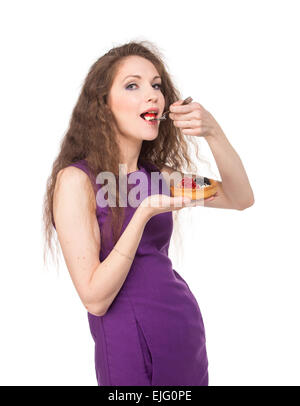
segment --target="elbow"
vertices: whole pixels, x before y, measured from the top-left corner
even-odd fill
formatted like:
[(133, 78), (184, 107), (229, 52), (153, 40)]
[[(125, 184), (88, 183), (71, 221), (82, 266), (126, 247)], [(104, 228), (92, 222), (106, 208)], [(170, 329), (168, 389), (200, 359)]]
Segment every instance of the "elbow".
[(255, 201), (254, 198), (252, 199), (246, 203), (245, 203), (237, 208), (237, 210), (240, 210), (241, 211), (246, 209), (254, 205)]
[(100, 306), (95, 304), (86, 304), (85, 307), (89, 313), (95, 316), (104, 316), (106, 312), (106, 309), (105, 311), (104, 306)]
[(85, 294), (82, 301), (84, 306), (88, 312), (89, 313), (95, 316), (104, 316), (106, 312), (106, 301), (103, 300), (103, 298), (100, 298), (99, 295), (95, 296), (94, 290), (91, 285), (91, 280), (88, 286), (88, 287), (88, 288), (85, 292)]

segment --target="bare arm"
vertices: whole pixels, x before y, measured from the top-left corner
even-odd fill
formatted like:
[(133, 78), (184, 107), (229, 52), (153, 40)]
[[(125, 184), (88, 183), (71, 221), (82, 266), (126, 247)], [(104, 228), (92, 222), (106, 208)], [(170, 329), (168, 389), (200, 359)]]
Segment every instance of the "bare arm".
[[(215, 179), (217, 183), (217, 192), (214, 196), (207, 198), (203, 199), (201, 206), (205, 207), (218, 208), (227, 209), (242, 210), (245, 208), (241, 208), (234, 203), (225, 193), (223, 187), (223, 183)], [(168, 183), (168, 177), (163, 173), (166, 172), (170, 176), (177, 171), (173, 170), (170, 166), (164, 165), (161, 171), (162, 174), (165, 178)], [(187, 177), (191, 177), (196, 174), (188, 173), (184, 173), (178, 171), (181, 175), (182, 178)], [(195, 176), (203, 177), (199, 174)]]
[(90, 313), (98, 316), (104, 314), (123, 285), (131, 266), (146, 224), (150, 217), (148, 213), (138, 208), (115, 246), (117, 250), (113, 249), (104, 261), (100, 262), (99, 257), (101, 243), (99, 226), (96, 215), (96, 201), (90, 180), (82, 170), (69, 166), (58, 173), (54, 194), (53, 214), (58, 237), (70, 276), (83, 304)]
[(178, 206), (178, 202), (185, 200), (181, 197), (172, 198), (165, 195), (153, 195), (146, 198), (135, 211), (130, 221), (113, 249), (104, 261), (100, 262), (99, 257), (101, 243), (99, 226), (96, 215), (96, 201), (90, 179), (81, 169), (69, 167), (60, 171), (58, 175), (54, 193), (53, 213), (58, 237), (71, 278), (83, 304), (90, 313), (99, 316), (104, 315), (108, 309), (121, 288), (129, 272), (146, 224), (151, 217), (160, 213), (173, 210), (179, 210), (184, 207), (187, 202)]
[(95, 310), (97, 314), (102, 315), (106, 312), (121, 288), (126, 279), (138, 247), (146, 224), (150, 217), (148, 217), (142, 212), (140, 207), (138, 207), (135, 212), (126, 228), (117, 242), (114, 248), (106, 258), (96, 268), (91, 278), (89, 286), (89, 295), (94, 298)]

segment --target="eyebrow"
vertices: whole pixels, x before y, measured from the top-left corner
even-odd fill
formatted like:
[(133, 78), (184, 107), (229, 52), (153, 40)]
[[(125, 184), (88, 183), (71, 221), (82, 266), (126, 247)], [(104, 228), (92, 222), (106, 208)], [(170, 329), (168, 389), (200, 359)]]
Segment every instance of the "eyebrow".
[[(124, 81), (129, 77), (135, 77), (141, 79), (141, 76), (137, 75), (130, 75), (126, 76), (123, 80)], [(153, 80), (157, 78), (161, 78), (161, 76), (155, 76), (154, 75)]]

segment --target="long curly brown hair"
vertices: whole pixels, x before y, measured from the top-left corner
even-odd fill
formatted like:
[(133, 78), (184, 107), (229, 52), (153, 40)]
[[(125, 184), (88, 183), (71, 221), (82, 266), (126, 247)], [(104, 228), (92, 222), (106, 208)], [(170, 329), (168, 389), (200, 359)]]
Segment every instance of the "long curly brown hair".
[[(78, 100), (73, 110), (67, 131), (62, 140), (57, 158), (53, 162), (51, 174), (47, 181), (42, 214), (43, 219), (44, 249), (44, 266), (46, 262), (47, 247), (53, 253), (53, 200), (54, 190), (58, 172), (72, 163), (85, 159), (92, 176), (96, 177), (100, 171), (109, 171), (117, 175), (119, 170), (120, 152), (116, 136), (117, 122), (111, 110), (107, 104), (107, 97), (118, 69), (124, 58), (135, 55), (143, 57), (152, 62), (162, 79), (162, 85), (161, 90), (165, 99), (165, 110), (177, 100), (182, 99), (180, 93), (176, 88), (167, 70), (166, 65), (160, 52), (154, 44), (148, 41), (131, 41), (123, 45), (112, 48), (92, 65), (83, 84)], [(174, 126), (171, 120), (165, 120), (160, 123), (158, 135), (153, 141), (143, 141), (139, 158), (140, 162), (154, 164), (160, 171), (165, 164), (177, 171), (187, 170), (195, 173), (196, 169), (189, 155), (189, 146), (185, 137), (178, 128)], [(124, 216), (124, 207), (119, 207), (119, 194), (117, 190), (117, 207), (110, 207), (110, 214), (109, 219), (112, 225), (114, 244), (119, 239)], [(198, 158), (198, 146), (193, 137), (187, 137), (194, 145)], [(179, 212), (175, 211), (175, 221)], [(92, 182), (95, 191), (96, 193), (96, 185)], [(57, 239), (55, 245), (58, 249)], [(106, 242), (101, 240), (101, 244)]]

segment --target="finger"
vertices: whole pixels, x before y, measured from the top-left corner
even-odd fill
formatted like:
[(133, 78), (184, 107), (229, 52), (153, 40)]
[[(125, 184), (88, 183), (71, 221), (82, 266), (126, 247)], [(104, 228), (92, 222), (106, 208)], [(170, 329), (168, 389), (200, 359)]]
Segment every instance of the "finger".
[(214, 194), (213, 196), (208, 197), (201, 200), (208, 201), (206, 200), (211, 200), (215, 199), (215, 198)]
[(183, 207), (191, 202), (191, 199), (187, 197), (177, 196), (179, 197), (173, 197), (171, 201), (171, 205), (175, 207)]
[(191, 102), (190, 104), (184, 105), (176, 105), (172, 104), (170, 107), (170, 112), (173, 113), (187, 113), (193, 111), (194, 107)]
[(204, 202), (210, 201), (215, 199), (215, 196), (212, 196), (208, 198), (197, 199), (191, 200), (191, 204), (190, 202), (189, 207), (199, 206), (200, 205), (204, 205)]
[(193, 113), (195, 112), (191, 112), (183, 114), (175, 113), (169, 113), (169, 118), (172, 118), (170, 119), (178, 121), (185, 120), (191, 120), (196, 118), (194, 114)]
[(173, 122), (174, 124), (174, 126), (181, 128), (199, 128), (199, 121), (193, 120), (181, 121), (177, 120)]

